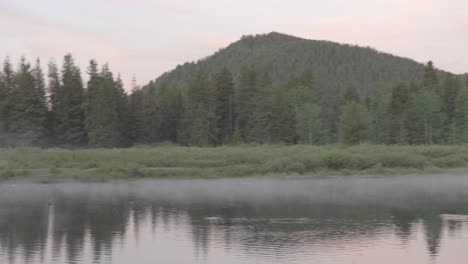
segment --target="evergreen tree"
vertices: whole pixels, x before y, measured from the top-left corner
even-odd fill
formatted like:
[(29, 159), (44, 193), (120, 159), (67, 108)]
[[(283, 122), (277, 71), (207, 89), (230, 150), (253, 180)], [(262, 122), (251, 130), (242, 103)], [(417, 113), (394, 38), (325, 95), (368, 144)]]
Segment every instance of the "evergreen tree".
[(84, 106), (85, 112), (85, 126), (88, 137), (89, 143), (90, 145), (94, 145), (97, 140), (93, 134), (97, 128), (100, 124), (98, 124), (99, 112), (102, 102), (99, 97), (100, 94), (99, 91), (101, 89), (103, 81), (101, 74), (100, 76), (98, 65), (95, 59), (91, 60), (87, 69), (87, 72), (89, 76), (85, 98)]
[(22, 57), (16, 74), (14, 80), (14, 87), (11, 93), (10, 124), (9, 125), (10, 131), (20, 136), (20, 140), (19, 144), (24, 144), (28, 145), (37, 143), (45, 138), (46, 132), (46, 125), (47, 111), (45, 103), (45, 86), (44, 77), (38, 60), (36, 66), (33, 70), (30, 64)]
[(270, 122), (272, 123), (272, 142), (282, 142), (290, 144), (294, 144), (297, 140), (296, 133), (296, 118), (294, 108), (289, 99), (286, 89), (280, 89), (275, 92), (273, 97), (272, 104), (272, 118)]
[(47, 125), (49, 132), (54, 139), (57, 137), (55, 129), (57, 128), (58, 118), (58, 95), (62, 86), (61, 84), (60, 75), (58, 68), (54, 61), (50, 61), (48, 65), (48, 97), (47, 104), (49, 112)]
[(10, 118), (11, 104), (12, 106), (11, 100), (11, 96), (14, 86), (14, 73), (12, 65), (8, 57), (7, 57), (3, 64), (3, 71), (0, 83), (0, 131), (8, 132), (10, 128)]
[(227, 68), (223, 68), (215, 77), (216, 93), (216, 109), (217, 131), (218, 132), (217, 139), (217, 144), (225, 144), (231, 141), (234, 131), (234, 85), (233, 78), (231, 72)]
[(176, 87), (170, 87), (164, 86), (159, 89), (158, 103), (160, 106), (160, 113), (161, 117), (160, 128), (160, 141), (168, 141), (176, 143), (178, 139), (177, 137), (182, 115), (182, 95), (180, 90)]
[(408, 144), (408, 131), (406, 125), (406, 121), (410, 100), (410, 95), (409, 90), (406, 85), (401, 84), (394, 87), (392, 91), (391, 99), (388, 112), (389, 124), (389, 143), (394, 144)]
[(239, 81), (239, 85), (238, 92), (236, 98), (236, 130), (243, 142), (246, 142), (248, 137), (251, 133), (251, 131), (254, 125), (253, 114), (255, 113), (256, 103), (255, 101), (258, 87), (259, 80), (257, 70), (252, 65), (247, 67), (243, 67), (240, 73)]
[(161, 114), (159, 102), (157, 92), (157, 88), (153, 85), (150, 84), (144, 92), (143, 97), (143, 112), (142, 116), (143, 124), (143, 134), (142, 141), (146, 143), (153, 143), (160, 142), (160, 134)]
[(128, 124), (129, 120), (126, 97), (120, 77), (115, 80), (107, 64), (103, 66), (100, 73), (97, 72), (97, 62), (91, 61), (88, 70), (90, 76), (88, 84), (88, 91), (86, 107), (87, 111), (86, 125), (88, 133), (89, 145), (97, 147), (120, 147), (129, 145)]
[(455, 117), (457, 142), (466, 143), (468, 143), (468, 87), (463, 87), (460, 91), (456, 99)]
[(249, 140), (259, 143), (271, 143), (275, 140), (274, 136), (273, 125), (275, 117), (273, 111), (273, 89), (270, 77), (266, 71), (258, 83), (258, 87), (254, 96), (255, 104), (254, 110), (252, 114), (252, 128), (249, 135)]
[(184, 117), (184, 126), (186, 141), (188, 145), (203, 146), (211, 145), (215, 143), (217, 134), (216, 128), (215, 101), (214, 89), (209, 87), (209, 83), (205, 73), (200, 69), (196, 69), (190, 82), (187, 93), (187, 107)]
[(378, 144), (389, 144), (389, 127), (390, 123), (388, 119), (391, 100), (391, 93), (388, 92), (388, 89), (384, 89), (384, 87), (377, 87), (371, 103), (369, 112), (370, 114), (370, 120), (369, 137), (371, 142)]
[(365, 141), (368, 139), (369, 119), (369, 115), (365, 107), (357, 102), (350, 102), (343, 107), (342, 115), (341, 113), (340, 118), (339, 129), (340, 142), (343, 144), (357, 144)]
[(456, 100), (458, 93), (461, 88), (461, 84), (458, 78), (452, 74), (448, 72), (442, 86), (443, 89), (441, 94), (442, 100), (442, 109), (444, 114), (445, 120), (443, 120), (443, 138), (446, 143), (454, 144), (457, 140), (455, 139), (457, 138), (456, 131), (457, 133), (455, 117), (456, 105)]
[(432, 61), (429, 61), (426, 65), (424, 69), (423, 84), (423, 88), (427, 90), (436, 92), (439, 88), (439, 80), (437, 74), (437, 70), (436, 70)]
[(69, 53), (64, 58), (64, 62), (62, 68), (62, 84), (56, 96), (56, 115), (54, 129), (59, 140), (63, 143), (69, 145), (83, 145), (86, 141), (83, 106), (84, 98), (84, 90), (80, 70), (75, 64), (73, 58)]
[(120, 140), (117, 144), (117, 146), (126, 147), (130, 146), (134, 143), (131, 139), (131, 133), (130, 129), (131, 123), (131, 115), (129, 109), (129, 99), (127, 94), (125, 91), (123, 82), (119, 73), (114, 86), (116, 88), (115, 92), (117, 104), (117, 108), (116, 110), (118, 114), (119, 122), (119, 126)]

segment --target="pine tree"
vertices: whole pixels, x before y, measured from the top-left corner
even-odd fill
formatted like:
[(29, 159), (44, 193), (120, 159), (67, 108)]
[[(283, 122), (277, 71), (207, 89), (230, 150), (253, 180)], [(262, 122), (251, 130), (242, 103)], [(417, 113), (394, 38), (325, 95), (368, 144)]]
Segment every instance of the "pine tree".
[(252, 115), (252, 128), (248, 135), (248, 139), (255, 142), (260, 143), (272, 143), (275, 139), (274, 135), (273, 126), (275, 116), (273, 112), (273, 89), (271, 80), (269, 75), (265, 72), (260, 80), (258, 84), (258, 88), (254, 90), (257, 92), (254, 95), (255, 106)]
[(93, 134), (98, 125), (99, 108), (101, 107), (99, 100), (99, 91), (102, 87), (103, 78), (100, 74), (97, 62), (93, 59), (91, 60), (87, 69), (87, 72), (89, 76), (85, 98), (84, 106), (85, 112), (85, 125), (86, 131), (88, 136), (89, 144), (94, 145), (95, 139)]
[(143, 101), (143, 113), (142, 117), (143, 121), (143, 142), (148, 143), (155, 143), (160, 142), (160, 134), (161, 114), (157, 91), (156, 87), (150, 83), (145, 92), (144, 90)]
[(119, 117), (119, 130), (121, 134), (121, 139), (119, 143), (118, 141), (118, 146), (125, 147), (131, 146), (133, 143), (131, 139), (130, 127), (131, 123), (131, 117), (129, 109), (129, 98), (124, 88), (123, 82), (119, 73), (116, 80), (115, 85), (116, 90), (117, 110)]
[(457, 142), (466, 143), (468, 143), (468, 87), (463, 87), (460, 91), (456, 99), (456, 107), (455, 116), (456, 128)]
[(97, 72), (97, 62), (91, 61), (89, 68), (90, 79), (88, 84), (87, 117), (86, 121), (88, 133), (89, 145), (97, 147), (121, 147), (130, 145), (128, 130), (129, 120), (127, 100), (120, 77), (115, 80), (107, 64), (103, 66), (99, 75)]
[(340, 142), (343, 144), (356, 144), (364, 142), (368, 139), (369, 119), (369, 114), (364, 106), (355, 102), (351, 102), (346, 105), (343, 108), (342, 114), (340, 116), (339, 130)]
[(217, 144), (225, 144), (231, 141), (234, 131), (234, 85), (233, 78), (231, 72), (227, 68), (223, 68), (215, 77), (216, 93), (216, 111), (217, 129), (218, 133), (217, 138)]
[(437, 74), (437, 70), (436, 70), (432, 61), (429, 61), (426, 65), (424, 69), (423, 86), (423, 88), (427, 90), (436, 92), (439, 88), (439, 80)]
[(11, 101), (11, 94), (13, 90), (14, 86), (14, 73), (12, 65), (8, 56), (3, 63), (3, 68), (2, 79), (0, 83), (0, 131), (8, 132), (10, 128), (10, 113), (12, 104)]
[(60, 75), (58, 68), (54, 61), (51, 60), (48, 65), (48, 93), (47, 104), (49, 112), (48, 117), (47, 127), (50, 134), (55, 140), (57, 136), (55, 131), (57, 127), (58, 117), (58, 95), (62, 86), (61, 84)]
[(405, 84), (399, 84), (393, 88), (388, 112), (389, 124), (389, 143), (394, 144), (408, 144), (408, 131), (406, 125), (406, 121), (410, 100), (410, 95), (409, 90)]
[(280, 89), (275, 92), (273, 97), (272, 104), (272, 118), (270, 122), (272, 123), (272, 142), (282, 142), (290, 144), (294, 144), (297, 140), (296, 131), (296, 118), (294, 108), (291, 103), (288, 97), (287, 90), (285, 89)]
[(241, 69), (239, 80), (239, 86), (236, 98), (236, 130), (243, 142), (246, 142), (249, 136), (254, 125), (253, 116), (256, 107), (255, 96), (257, 92), (259, 80), (257, 71), (254, 66), (249, 66)]
[(457, 140), (456, 129), (455, 113), (456, 109), (456, 100), (458, 93), (461, 88), (461, 84), (459, 79), (454, 75), (448, 72), (442, 86), (443, 89), (441, 94), (442, 100), (442, 109), (444, 114), (443, 116), (445, 120), (443, 120), (443, 138), (446, 143), (454, 144)]
[(196, 69), (189, 83), (189, 87), (187, 93), (187, 107), (184, 118), (184, 127), (188, 145), (203, 146), (211, 145), (216, 142), (217, 130), (216, 132), (215, 98), (214, 89), (210, 89), (205, 73), (201, 69)]
[(167, 141), (176, 143), (178, 139), (177, 137), (178, 133), (179, 125), (181, 121), (182, 113), (182, 97), (180, 89), (176, 87), (172, 87), (162, 86), (158, 91), (158, 102), (160, 106), (161, 121), (160, 124), (160, 137), (161, 141)]
[(129, 104), (130, 126), (129, 130), (130, 134), (130, 139), (132, 143), (138, 142), (142, 142), (143, 136), (144, 121), (143, 117), (143, 91), (137, 86), (135, 77), (133, 77), (132, 82), (132, 89), (129, 98)]
[(46, 137), (46, 125), (47, 111), (45, 103), (45, 86), (44, 77), (38, 60), (36, 66), (33, 70), (30, 64), (22, 57), (16, 74), (14, 80), (14, 87), (11, 93), (10, 124), (9, 125), (10, 131), (21, 137), (20, 138), (21, 142), (16, 142), (19, 144), (24, 144), (28, 145), (40, 143)]
[(54, 130), (58, 138), (63, 144), (72, 145), (83, 145), (86, 141), (86, 135), (85, 131), (83, 106), (84, 100), (84, 90), (80, 70), (75, 64), (72, 56), (69, 54), (64, 57), (64, 62), (62, 68), (62, 84), (56, 96), (56, 111), (55, 128)]

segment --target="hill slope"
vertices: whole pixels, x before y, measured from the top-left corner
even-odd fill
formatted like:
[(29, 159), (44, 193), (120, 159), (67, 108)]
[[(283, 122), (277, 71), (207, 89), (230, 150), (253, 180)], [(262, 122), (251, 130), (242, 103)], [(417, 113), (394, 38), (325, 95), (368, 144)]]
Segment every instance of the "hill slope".
[(171, 85), (183, 86), (193, 69), (198, 66), (210, 74), (217, 72), (221, 67), (228, 67), (236, 77), (243, 66), (254, 64), (259, 69), (268, 71), (274, 83), (278, 84), (286, 81), (292, 76), (307, 70), (312, 70), (316, 73), (319, 84), (322, 89), (333, 88), (340, 91), (351, 86), (355, 87), (362, 93), (366, 93), (370, 87), (378, 85), (393, 84), (403, 81), (408, 81), (422, 78), (423, 65), (412, 60), (395, 56), (377, 51), (373, 49), (341, 44), (325, 41), (308, 40), (273, 32), (265, 35), (247, 36), (210, 56), (195, 63), (187, 63), (179, 66), (174, 70), (164, 74), (154, 81), (157, 86), (163, 83)]

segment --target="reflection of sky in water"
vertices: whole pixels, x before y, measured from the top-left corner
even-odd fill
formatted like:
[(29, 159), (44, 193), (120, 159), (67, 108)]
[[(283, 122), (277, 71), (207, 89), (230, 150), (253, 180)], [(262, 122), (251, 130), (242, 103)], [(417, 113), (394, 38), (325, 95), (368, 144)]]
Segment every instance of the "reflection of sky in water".
[[(468, 176), (421, 177), (416, 176), (407, 178), (387, 178), (383, 179), (347, 178), (304, 180), (268, 180), (264, 179), (193, 181), (161, 181), (124, 184), (63, 184), (53, 185), (7, 184), (0, 185), (0, 263), (215, 263), (432, 263), (464, 263), (468, 257), (468, 205), (464, 204), (468, 195)], [(330, 195), (330, 190), (340, 190), (341, 195)]]

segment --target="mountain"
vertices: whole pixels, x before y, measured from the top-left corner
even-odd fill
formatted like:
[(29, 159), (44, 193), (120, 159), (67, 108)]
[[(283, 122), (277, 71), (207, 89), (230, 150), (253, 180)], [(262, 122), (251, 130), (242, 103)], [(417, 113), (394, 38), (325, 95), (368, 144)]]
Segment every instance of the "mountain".
[(322, 89), (336, 89), (338, 92), (350, 87), (354, 87), (365, 95), (370, 88), (380, 85), (392, 85), (396, 83), (422, 79), (424, 65), (413, 60), (383, 53), (371, 48), (342, 44), (326, 41), (309, 40), (279, 33), (273, 32), (268, 34), (249, 36), (245, 36), (236, 42), (210, 56), (195, 62), (179, 65), (173, 70), (164, 74), (151, 83), (157, 86), (165, 84), (183, 87), (195, 67), (199, 67), (210, 75), (225, 67), (231, 70), (235, 78), (239, 75), (240, 70), (243, 66), (254, 65), (261, 70), (268, 71), (274, 84), (278, 85), (285, 82), (293, 76), (301, 73), (307, 70), (311, 70), (315, 73), (318, 84)]

